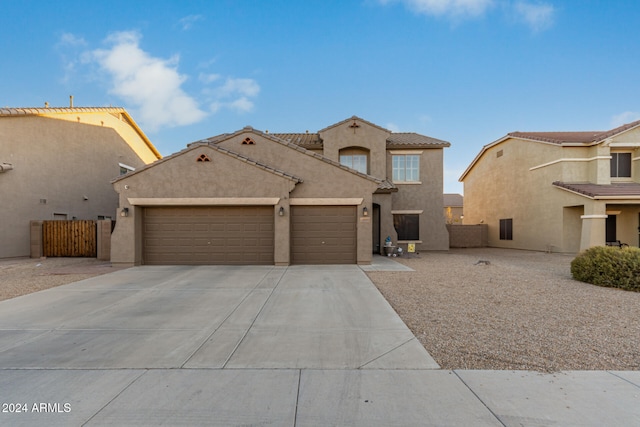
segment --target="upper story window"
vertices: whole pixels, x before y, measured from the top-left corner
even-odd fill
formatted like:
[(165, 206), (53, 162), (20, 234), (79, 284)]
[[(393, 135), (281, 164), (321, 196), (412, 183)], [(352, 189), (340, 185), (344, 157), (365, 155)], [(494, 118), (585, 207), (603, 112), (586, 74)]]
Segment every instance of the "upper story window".
[(632, 157), (631, 153), (615, 153), (611, 153), (610, 167), (611, 177), (614, 178), (631, 178), (631, 167)]
[(368, 155), (365, 150), (361, 149), (349, 148), (351, 149), (344, 149), (340, 151), (340, 164), (356, 170), (357, 171), (368, 175)]
[(394, 154), (392, 158), (392, 178), (394, 182), (420, 182), (420, 155), (416, 154)]

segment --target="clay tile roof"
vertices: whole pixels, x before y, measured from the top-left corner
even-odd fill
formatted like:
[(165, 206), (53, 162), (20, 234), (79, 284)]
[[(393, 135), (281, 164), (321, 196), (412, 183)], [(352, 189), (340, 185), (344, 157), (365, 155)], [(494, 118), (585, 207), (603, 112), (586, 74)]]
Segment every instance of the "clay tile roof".
[(508, 136), (553, 143), (557, 144), (574, 143), (592, 143), (601, 141), (609, 137), (613, 136), (640, 125), (640, 120), (634, 122), (628, 123), (613, 129), (606, 131), (589, 131), (567, 132), (513, 132), (508, 134)]
[(393, 147), (449, 147), (451, 143), (416, 133), (392, 133), (387, 139), (387, 145)]
[(377, 191), (376, 189), (376, 193), (386, 193), (397, 192), (398, 190), (397, 186), (390, 181), (388, 180), (383, 180), (379, 185)]
[(566, 183), (557, 181), (552, 183), (553, 185), (560, 188), (582, 195), (589, 198), (595, 199), (606, 198), (604, 199), (625, 198), (640, 198), (640, 183), (615, 183), (607, 185), (603, 185), (588, 183)]
[(275, 133), (270, 135), (272, 135), (285, 141), (293, 143), (307, 149), (322, 149), (323, 145), (322, 141), (317, 133)]
[(36, 115), (58, 113), (77, 113), (100, 112), (106, 112), (113, 113), (126, 112), (125, 108), (117, 107), (56, 107), (38, 108), (26, 107), (24, 108), (0, 108), (0, 116), (32, 115)]

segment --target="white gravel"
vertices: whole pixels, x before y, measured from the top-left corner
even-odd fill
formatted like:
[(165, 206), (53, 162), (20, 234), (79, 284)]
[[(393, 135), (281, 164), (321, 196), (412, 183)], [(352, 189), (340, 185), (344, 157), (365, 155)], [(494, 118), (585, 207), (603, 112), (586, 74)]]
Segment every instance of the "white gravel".
[[(570, 270), (571, 255), (488, 248), (476, 249), (453, 249), (449, 252), (423, 253), (411, 259), (397, 258), (399, 262), (413, 268), (416, 272), (372, 272), (368, 275), (427, 350), (444, 369), (519, 369), (549, 372), (561, 370), (640, 370), (640, 293), (600, 287), (572, 280)], [(477, 263), (485, 259), (489, 264)]]

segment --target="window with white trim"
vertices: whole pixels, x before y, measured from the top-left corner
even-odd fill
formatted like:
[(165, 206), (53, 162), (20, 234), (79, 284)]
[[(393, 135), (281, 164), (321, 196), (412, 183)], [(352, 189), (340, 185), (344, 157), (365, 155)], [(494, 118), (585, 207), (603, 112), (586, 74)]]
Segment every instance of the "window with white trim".
[(419, 182), (420, 178), (420, 155), (410, 154), (394, 154), (392, 157), (392, 176), (393, 182)]

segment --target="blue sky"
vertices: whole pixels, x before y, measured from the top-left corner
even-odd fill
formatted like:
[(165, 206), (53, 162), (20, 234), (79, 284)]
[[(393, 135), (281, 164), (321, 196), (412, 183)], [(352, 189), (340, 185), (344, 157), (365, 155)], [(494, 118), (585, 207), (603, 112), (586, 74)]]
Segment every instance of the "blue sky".
[(592, 0), (285, 0), (119, 1), (0, 1), (1, 81), (0, 105), (14, 107), (68, 106), (72, 94), (75, 106), (121, 106), (127, 109), (164, 156), (182, 149), (189, 142), (251, 126), (272, 132), (314, 132), (355, 114), (392, 131), (416, 132), (451, 142), (452, 146), (445, 150), (445, 192), (463, 192), (458, 178), (483, 146), (513, 131), (606, 130), (640, 118), (640, 1)]

